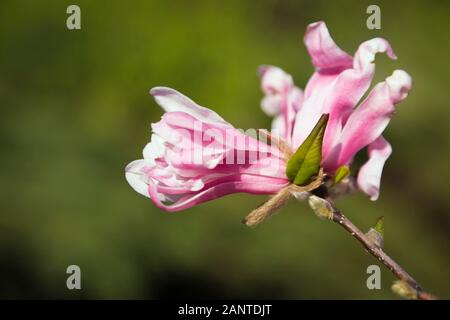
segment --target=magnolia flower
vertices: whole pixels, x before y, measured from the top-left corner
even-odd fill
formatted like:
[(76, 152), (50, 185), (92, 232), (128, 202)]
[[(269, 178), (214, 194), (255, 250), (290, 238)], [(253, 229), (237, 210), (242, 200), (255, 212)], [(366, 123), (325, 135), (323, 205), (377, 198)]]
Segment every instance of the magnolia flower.
[(322, 114), (330, 114), (325, 133), (322, 148), (322, 166), (326, 174), (333, 175), (340, 166), (348, 166), (357, 152), (367, 146), (369, 159), (359, 170), (357, 178), (357, 186), (373, 200), (379, 197), (380, 180), (384, 164), (392, 151), (391, 145), (383, 138), (382, 133), (388, 124), (395, 110), (395, 105), (405, 99), (411, 87), (411, 78), (405, 71), (397, 70), (383, 82), (376, 84), (363, 101), (358, 103), (370, 86), (375, 71), (374, 58), (377, 53), (386, 53), (390, 59), (397, 59), (388, 42), (380, 37), (361, 43), (353, 58), (337, 46), (332, 39), (324, 22), (309, 24), (304, 39), (305, 43), (316, 71), (308, 81), (304, 93), (294, 85), (292, 77), (279, 68), (271, 66), (265, 66), (260, 69), (263, 91), (265, 95), (261, 103), (262, 108), (269, 116), (275, 116), (272, 127), (277, 130), (295, 151), (306, 138)]
[(170, 88), (157, 87), (150, 91), (156, 101), (166, 112), (160, 121), (152, 125), (153, 134), (150, 141), (143, 150), (144, 159), (134, 161), (126, 167), (126, 179), (135, 190), (145, 196), (150, 197), (157, 206), (167, 211), (178, 211), (231, 193), (242, 192), (254, 194), (275, 194), (289, 183), (285, 173), (286, 161), (284, 154), (275, 144), (269, 145), (263, 141), (259, 141), (235, 128), (213, 111), (199, 105), (180, 93)]
[[(150, 92), (165, 112), (160, 121), (152, 125), (153, 132), (150, 143), (145, 146), (142, 159), (134, 161), (126, 167), (126, 179), (136, 191), (152, 200), (158, 207), (168, 211), (178, 211), (229, 194), (239, 192), (276, 195), (255, 211), (253, 218), (255, 224), (268, 212), (273, 212), (292, 194), (300, 198), (320, 185), (324, 175), (332, 176), (340, 166), (349, 165), (357, 152), (368, 145), (369, 160), (358, 172), (358, 186), (374, 200), (378, 197), (381, 173), (384, 163), (391, 153), (391, 146), (381, 135), (394, 111), (394, 105), (405, 98), (411, 86), (411, 78), (403, 71), (397, 70), (383, 82), (376, 85), (363, 102), (356, 106), (368, 88), (374, 75), (374, 57), (377, 52), (386, 52), (390, 58), (396, 58), (387, 41), (377, 38), (363, 43), (353, 58), (337, 47), (331, 38), (324, 23), (320, 22), (309, 25), (305, 37), (305, 42), (316, 71), (309, 81), (304, 92), (295, 86), (291, 77), (279, 68), (269, 66), (261, 68), (262, 88), (266, 95), (262, 101), (262, 109), (274, 117), (272, 134), (266, 133), (272, 143), (258, 140), (238, 130), (212, 110), (199, 105), (175, 90), (161, 87), (153, 88)], [(307, 186), (296, 186), (287, 177), (286, 170), (288, 161), (297, 148), (303, 143), (324, 113), (329, 115), (323, 139), (321, 169)]]

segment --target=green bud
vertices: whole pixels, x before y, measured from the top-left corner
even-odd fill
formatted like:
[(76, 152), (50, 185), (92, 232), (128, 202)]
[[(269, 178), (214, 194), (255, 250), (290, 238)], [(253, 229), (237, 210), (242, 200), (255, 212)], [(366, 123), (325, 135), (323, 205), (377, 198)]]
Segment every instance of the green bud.
[(400, 280), (396, 280), (391, 287), (392, 291), (401, 297), (411, 300), (416, 300), (417, 298), (417, 291), (412, 288), (406, 281)]
[(366, 234), (366, 235), (372, 243), (376, 246), (380, 248), (383, 248), (384, 242), (384, 217), (379, 217), (374, 227), (369, 229), (369, 230)]
[(308, 202), (310, 206), (316, 215), (321, 219), (327, 219), (331, 220), (333, 217), (333, 210), (334, 212), (332, 205), (327, 200), (314, 195), (312, 195), (308, 198)]

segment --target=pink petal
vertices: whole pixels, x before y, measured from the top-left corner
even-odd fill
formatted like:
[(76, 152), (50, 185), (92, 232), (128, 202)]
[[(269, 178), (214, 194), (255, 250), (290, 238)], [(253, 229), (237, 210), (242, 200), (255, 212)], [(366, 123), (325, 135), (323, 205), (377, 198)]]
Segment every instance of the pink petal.
[(370, 144), (369, 143), (368, 149), (369, 159), (360, 169), (358, 173), (357, 182), (359, 188), (370, 197), (371, 200), (373, 201), (377, 200), (379, 195), (381, 175), (385, 162), (388, 158), (392, 152), (391, 146), (381, 135), (380, 137)]
[(293, 81), (292, 77), (281, 69), (277, 67), (271, 66), (263, 66), (258, 69), (262, 79), (261, 85), (264, 93), (269, 94), (278, 94), (287, 93), (293, 86)]
[(325, 106), (325, 102), (326, 98), (333, 94), (333, 87), (336, 79), (342, 71), (351, 67), (353, 63), (353, 58), (337, 46), (331, 37), (325, 23), (321, 21), (308, 25), (305, 35), (304, 41), (316, 71), (310, 79), (305, 89), (304, 100), (301, 110), (297, 114), (294, 123), (292, 141), (293, 148), (296, 149), (306, 138), (322, 114), (326, 113), (330, 113)]
[[(328, 166), (327, 162), (334, 161), (334, 154), (329, 158), (330, 154), (337, 144), (343, 126), (349, 115), (353, 109), (369, 87), (375, 72), (374, 58), (377, 53), (386, 52), (390, 58), (396, 58), (389, 44), (386, 40), (379, 38), (375, 38), (361, 44), (356, 53), (353, 62), (353, 68), (346, 68), (345, 64), (329, 69), (319, 69), (313, 76), (309, 82), (305, 90), (305, 102), (301, 112), (297, 115), (294, 127), (294, 145), (300, 145), (309, 133), (322, 114), (326, 113), (330, 114), (330, 116), (325, 134), (323, 146), (323, 155), (325, 168)], [(335, 61), (341, 61), (338, 57)], [(328, 32), (325, 33), (329, 36)]]
[(379, 137), (389, 123), (391, 117), (395, 110), (394, 105), (405, 99), (411, 88), (412, 82), (411, 78), (405, 71), (397, 70), (384, 82), (380, 83), (375, 86), (366, 99), (350, 116), (344, 127), (339, 143), (341, 148), (339, 158), (334, 164), (335, 169), (341, 165), (348, 164), (356, 153)]
[(220, 183), (199, 192), (193, 193), (180, 198), (174, 203), (170, 205), (166, 205), (159, 200), (158, 187), (154, 184), (149, 184), (148, 191), (151, 198), (157, 207), (169, 212), (177, 212), (191, 207), (232, 193), (243, 192), (254, 194), (274, 194), (288, 184), (288, 182), (282, 184), (271, 182), (270, 177), (264, 180), (256, 176), (248, 176), (242, 175), (237, 180)]
[(316, 69), (320, 70), (329, 69), (346, 69), (352, 67), (353, 58), (337, 46), (331, 37), (325, 23), (321, 21), (308, 25), (304, 40), (306, 46), (312, 60), (312, 62)]
[(263, 91), (266, 95), (261, 102), (261, 106), (264, 112), (270, 116), (274, 116), (275, 118), (272, 124), (272, 130), (279, 134), (286, 142), (290, 143), (292, 134), (292, 130), (296, 112), (299, 110), (302, 104), (303, 97), (303, 93), (299, 88), (295, 87), (291, 76), (278, 67), (270, 66), (264, 66), (259, 69), (261, 77), (261, 83)]
[(277, 147), (258, 140), (233, 127), (228, 123), (215, 117), (212, 111), (197, 105), (192, 101), (173, 90), (165, 88), (152, 90), (158, 103), (171, 112), (166, 112), (160, 121), (152, 125), (153, 134), (151, 140), (144, 149), (144, 159), (132, 162), (126, 169), (126, 179), (136, 191), (150, 198), (158, 206), (168, 211), (177, 211), (230, 193), (239, 192), (262, 194), (273, 194), (289, 183), (285, 175), (286, 161)]
[(277, 95), (268, 95), (263, 98), (261, 102), (261, 107), (264, 112), (269, 116), (275, 116), (281, 113), (282, 103), (283, 102), (281, 96)]

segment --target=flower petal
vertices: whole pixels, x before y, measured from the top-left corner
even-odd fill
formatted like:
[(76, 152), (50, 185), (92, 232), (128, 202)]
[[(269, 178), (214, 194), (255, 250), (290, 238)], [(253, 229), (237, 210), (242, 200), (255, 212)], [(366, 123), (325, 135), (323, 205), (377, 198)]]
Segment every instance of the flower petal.
[(191, 115), (197, 119), (203, 121), (207, 123), (222, 124), (229, 125), (229, 123), (227, 122), (215, 112), (207, 108), (200, 106), (190, 99), (177, 91), (173, 89), (165, 87), (155, 87), (150, 90), (150, 94), (154, 97), (157, 103), (167, 112), (174, 112), (179, 111), (184, 112)]
[(148, 191), (148, 185), (143, 178), (142, 171), (143, 168), (149, 164), (145, 160), (141, 159), (142, 160), (136, 160), (127, 165), (125, 172), (126, 179), (130, 186), (137, 192), (146, 197), (150, 198)]
[(264, 66), (259, 69), (261, 79), (262, 90), (266, 95), (261, 102), (261, 107), (266, 114), (275, 118), (272, 124), (272, 130), (277, 132), (287, 143), (291, 143), (292, 130), (296, 112), (301, 108), (303, 97), (303, 93), (299, 88), (295, 87), (291, 76), (278, 67), (270, 66)]
[(383, 82), (376, 85), (365, 100), (361, 104), (350, 116), (343, 129), (341, 138), (339, 142), (341, 149), (338, 160), (333, 164), (336, 168), (342, 165), (348, 164), (355, 154), (364, 147), (373, 142), (376, 138), (380, 136), (388, 124), (395, 110), (394, 105), (405, 99), (411, 88), (412, 82), (411, 78), (405, 71), (399, 70), (395, 70), (392, 75)]
[(199, 192), (192, 193), (181, 198), (173, 204), (169, 205), (162, 203), (159, 199), (158, 187), (154, 184), (149, 184), (148, 189), (150, 196), (157, 207), (169, 212), (177, 212), (191, 207), (195, 205), (209, 201), (229, 194), (241, 192), (256, 194), (273, 194), (277, 192), (287, 185), (288, 182), (283, 183), (275, 182), (270, 178), (263, 179), (257, 176), (251, 176), (241, 175), (234, 181), (228, 181), (216, 184), (213, 186)]
[(273, 66), (263, 66), (259, 68), (259, 72), (261, 76), (261, 85), (264, 93), (269, 94), (280, 94), (287, 93), (293, 86), (293, 81), (292, 77), (281, 69), (277, 67)]
[(360, 169), (358, 173), (357, 182), (359, 188), (370, 197), (371, 200), (374, 201), (378, 199), (379, 193), (381, 176), (382, 172), (385, 162), (392, 153), (392, 148), (390, 144), (381, 136), (378, 138), (368, 146), (369, 159)]
[(322, 114), (328, 113), (330, 116), (325, 134), (323, 146), (323, 155), (325, 168), (327, 163), (335, 159), (327, 159), (333, 149), (337, 144), (344, 124), (353, 109), (369, 87), (374, 75), (375, 69), (374, 59), (377, 53), (386, 52), (389, 57), (393, 59), (396, 58), (388, 42), (381, 38), (375, 38), (361, 44), (355, 54), (353, 61), (353, 68), (348, 68), (344, 70), (345, 66), (344, 64), (338, 68), (322, 70), (317, 70), (309, 82), (305, 90), (305, 101), (301, 111), (297, 114), (294, 126), (294, 146), (300, 145), (309, 133)]
[(353, 62), (353, 58), (337, 46), (331, 37), (325, 23), (321, 21), (308, 25), (304, 40), (305, 44), (310, 55), (314, 66), (319, 70), (332, 69), (346, 69), (351, 67)]

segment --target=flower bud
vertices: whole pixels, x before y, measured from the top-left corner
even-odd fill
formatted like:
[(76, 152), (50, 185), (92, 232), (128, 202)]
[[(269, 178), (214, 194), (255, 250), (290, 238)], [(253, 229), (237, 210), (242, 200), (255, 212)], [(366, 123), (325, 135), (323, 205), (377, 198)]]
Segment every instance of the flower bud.
[(331, 220), (333, 217), (333, 213), (334, 211), (332, 206), (328, 200), (327, 202), (327, 200), (314, 195), (312, 195), (308, 198), (308, 202), (310, 206), (313, 210), (316, 215), (321, 219), (327, 219)]
[(377, 221), (374, 227), (369, 229), (369, 230), (366, 234), (366, 235), (373, 244), (379, 248), (383, 248), (384, 242), (384, 217), (380, 217)]
[(400, 280), (395, 280), (391, 288), (393, 292), (402, 297), (406, 299), (415, 300), (417, 299), (417, 291), (412, 288), (406, 281)]

